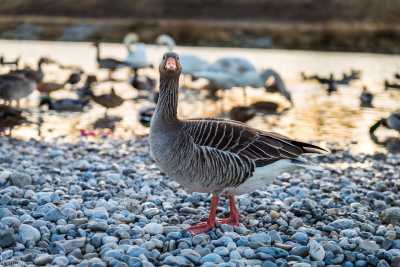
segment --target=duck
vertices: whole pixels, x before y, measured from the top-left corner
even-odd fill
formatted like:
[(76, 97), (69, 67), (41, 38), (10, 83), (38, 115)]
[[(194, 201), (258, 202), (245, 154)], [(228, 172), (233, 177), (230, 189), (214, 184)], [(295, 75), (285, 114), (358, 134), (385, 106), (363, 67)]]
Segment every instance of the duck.
[[(171, 52), (166, 52), (163, 57), (159, 66), (160, 80), (160, 96), (151, 122), (149, 140), (151, 155), (161, 171), (184, 187), (189, 192), (211, 193), (211, 204), (207, 221), (191, 226), (186, 230), (194, 235), (212, 230), (218, 222), (237, 226), (240, 222), (240, 215), (235, 203), (235, 196), (248, 193), (262, 189), (269, 184), (281, 173), (299, 168), (320, 169), (321, 167), (308, 162), (299, 156), (308, 153), (326, 154), (328, 151), (318, 146), (298, 141), (276, 133), (259, 130), (237, 121), (222, 119), (206, 118), (183, 120), (177, 117), (179, 80), (182, 69), (178, 54)], [(216, 216), (218, 203), (221, 196), (226, 196), (229, 200), (230, 214), (228, 218), (217, 221)]]
[(342, 79), (337, 81), (338, 84), (343, 85), (349, 85), (352, 81), (357, 80), (359, 80), (361, 77), (361, 71), (353, 69), (351, 69), (350, 72), (350, 74), (348, 74), (344, 72), (342, 75)]
[(373, 102), (374, 95), (370, 92), (368, 90), (367, 86), (363, 86), (361, 95), (360, 96), (360, 107), (364, 107), (371, 108), (373, 107), (372, 100)]
[(128, 33), (124, 38), (123, 42), (126, 47), (128, 54), (124, 60), (124, 63), (133, 70), (134, 77), (138, 75), (138, 69), (152, 68), (153, 64), (148, 60), (146, 49), (146, 45), (144, 43), (140, 43), (138, 35), (135, 33)]
[(39, 105), (39, 107), (46, 106), (47, 106), (49, 110), (51, 110), (59, 112), (82, 112), (87, 105), (88, 105), (89, 101), (88, 99), (84, 100), (85, 99), (80, 99), (66, 98), (54, 100), (49, 96), (44, 96), (46, 97), (41, 97)]
[(14, 108), (7, 105), (1, 104), (0, 105), (0, 131), (4, 131), (7, 128), (9, 128), (9, 134), (11, 137), (12, 131), (12, 129), (16, 126), (17, 126), (21, 125), (25, 123), (29, 123), (29, 122), (26, 117), (22, 115), (22, 111), (19, 109)]
[(33, 81), (27, 78), (22, 74), (5, 74), (0, 76), (0, 98), (7, 104), (13, 102), (11, 101), (16, 101), (18, 108), (20, 100), (29, 96), (36, 88), (36, 83)]
[(107, 94), (95, 95), (92, 90), (89, 89), (88, 92), (91, 99), (96, 103), (106, 108), (105, 114), (105, 117), (109, 116), (108, 115), (108, 109), (113, 108), (119, 107), (120, 106), (124, 103), (124, 99), (118, 95), (116, 93), (114, 88), (112, 87), (110, 91), (111, 92)]
[(10, 65), (14, 67), (16, 69), (18, 69), (20, 60), (20, 57), (18, 57), (14, 60), (10, 61), (6, 61), (5, 57), (3, 55), (1, 56), (0, 57), (0, 65), (4, 66), (7, 65), (7, 66)]
[[(282, 95), (293, 105), (292, 97), (280, 75), (275, 71), (271, 69), (266, 69), (258, 72), (252, 63), (245, 59), (236, 57), (224, 57), (209, 65), (207, 67), (200, 71), (195, 72), (194, 77), (196, 78), (202, 78), (208, 80), (210, 93), (213, 94), (219, 89), (226, 90), (235, 87), (241, 87), (243, 90), (243, 94), (245, 102), (247, 101), (246, 87), (250, 87), (257, 88), (264, 87), (266, 91), (272, 88), (274, 92), (278, 92)], [(272, 79), (272, 84), (266, 84)]]
[(100, 69), (106, 69), (109, 71), (108, 76), (109, 80), (113, 80), (112, 75), (112, 74), (116, 69), (127, 66), (126, 65), (126, 63), (117, 59), (111, 58), (101, 58), (100, 53), (100, 43), (98, 42), (93, 43), (93, 45), (96, 49), (96, 60)]

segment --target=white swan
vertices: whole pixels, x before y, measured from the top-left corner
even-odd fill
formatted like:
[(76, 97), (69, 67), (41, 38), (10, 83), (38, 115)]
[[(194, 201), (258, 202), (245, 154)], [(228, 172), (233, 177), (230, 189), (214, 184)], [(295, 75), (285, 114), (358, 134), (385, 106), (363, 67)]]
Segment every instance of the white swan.
[(129, 33), (125, 36), (123, 41), (127, 49), (128, 53), (128, 54), (124, 61), (128, 66), (134, 70), (136, 76), (137, 69), (152, 67), (152, 65), (149, 61), (147, 57), (146, 51), (146, 47), (144, 43), (138, 43), (139, 39), (136, 33)]
[[(220, 89), (230, 89), (233, 87), (242, 87), (245, 95), (245, 87), (251, 87), (256, 88), (265, 87), (268, 91), (272, 91), (281, 93), (292, 104), (291, 95), (279, 74), (275, 71), (271, 69), (266, 69), (262, 71), (258, 72), (252, 63), (245, 59), (236, 57), (224, 57), (209, 65), (205, 68), (199, 71), (197, 71), (192, 75), (196, 78), (202, 78), (209, 81), (209, 88), (213, 94)], [(267, 82), (271, 79), (273, 80), (272, 86), (267, 86)]]

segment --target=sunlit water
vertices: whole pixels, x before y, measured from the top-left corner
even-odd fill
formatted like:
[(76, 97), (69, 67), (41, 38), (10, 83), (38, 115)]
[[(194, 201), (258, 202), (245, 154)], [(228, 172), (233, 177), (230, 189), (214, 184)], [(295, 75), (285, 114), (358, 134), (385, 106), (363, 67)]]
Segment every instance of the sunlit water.
[[(368, 129), (375, 121), (400, 107), (400, 91), (383, 91), (383, 79), (391, 79), (393, 73), (400, 70), (400, 56), (359, 53), (338, 53), (251, 49), (179, 47), (175, 51), (195, 54), (211, 62), (223, 56), (239, 56), (249, 59), (258, 69), (273, 68), (281, 74), (292, 94), (295, 106), (283, 115), (258, 116), (247, 123), (260, 129), (276, 131), (301, 140), (312, 141), (322, 144), (327, 143), (337, 143), (343, 146), (349, 146), (356, 152), (372, 152), (379, 149), (369, 138)], [(33, 66), (40, 56), (47, 56), (65, 65), (79, 66), (89, 73), (95, 73), (101, 79), (106, 77), (106, 71), (97, 71), (95, 59), (95, 49), (88, 43), (37, 42), (23, 41), (0, 41), (0, 49), (8, 60), (20, 55), (23, 62)], [(68, 140), (73, 140), (79, 137), (79, 129), (89, 129), (95, 120), (104, 116), (104, 108), (94, 104), (85, 113), (75, 114), (58, 114), (50, 112), (45, 113), (42, 128), (42, 138), (49, 141), (59, 137)], [(183, 117), (217, 116), (221, 110), (221, 102), (213, 102), (204, 98), (204, 93), (198, 90), (189, 90), (181, 89), (179, 113)], [(109, 111), (110, 115), (121, 116), (122, 120), (118, 123), (114, 136), (120, 138), (130, 138), (148, 133), (148, 129), (137, 123), (137, 111), (146, 101), (135, 102), (128, 100), (120, 107)], [(303, 82), (299, 74), (302, 70), (310, 74), (315, 73), (326, 76), (332, 71), (339, 79), (344, 71), (349, 71), (351, 67), (362, 71), (362, 79), (347, 86), (339, 87), (339, 92), (329, 97), (319, 84), (312, 82)], [(108, 92), (112, 85), (120, 95), (127, 99), (137, 97), (137, 93), (127, 82), (102, 82), (95, 86), (95, 93)], [(259, 101), (273, 101), (279, 103), (282, 110), (290, 105), (282, 97), (276, 94), (265, 93), (262, 88), (248, 90), (248, 103)], [(375, 95), (373, 109), (359, 109), (359, 97), (362, 85), (367, 85)], [(243, 105), (242, 89), (236, 88), (225, 93), (224, 109), (228, 110), (235, 105)], [(123, 59), (127, 53), (123, 45), (116, 44), (102, 44), (102, 57), (108, 56)], [(70, 71), (61, 70), (55, 66), (45, 66), (45, 81), (65, 81)], [(38, 138), (37, 126), (20, 126), (13, 132), (13, 136), (20, 138)], [(38, 94), (34, 94), (22, 105), (31, 111), (30, 120), (35, 121), (37, 117), (37, 104)], [(166, 48), (148, 45), (148, 56), (156, 65)], [(121, 70), (116, 72), (114, 77), (126, 81), (129, 76), (128, 70)], [(65, 90), (52, 94), (54, 98), (74, 95), (72, 91)], [(398, 134), (393, 132), (379, 130), (380, 137)], [(200, 88), (204, 81), (199, 81), (190, 85), (196, 88)], [(147, 70), (146, 74), (157, 77), (155, 70)], [(3, 68), (2, 73), (6, 72), (8, 68)]]

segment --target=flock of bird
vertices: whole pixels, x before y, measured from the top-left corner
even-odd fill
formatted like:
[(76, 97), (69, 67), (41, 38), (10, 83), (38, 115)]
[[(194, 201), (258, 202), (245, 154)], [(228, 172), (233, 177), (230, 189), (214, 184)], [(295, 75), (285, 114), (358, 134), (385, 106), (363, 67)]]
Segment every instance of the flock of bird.
[[(108, 116), (108, 110), (121, 106), (127, 100), (117, 94), (112, 87), (107, 94), (98, 94), (94, 93), (94, 87), (99, 81), (95, 75), (85, 73), (82, 69), (77, 68), (71, 69), (67, 68), (70, 73), (69, 77), (63, 82), (46, 82), (43, 66), (51, 64), (57, 65), (62, 69), (67, 69), (63, 65), (47, 57), (42, 57), (38, 60), (36, 68), (26, 67), (20, 68), (21, 59), (8, 60), (2, 55), (0, 61), (0, 66), (7, 68), (8, 72), (0, 75), (0, 100), (4, 101), (0, 106), (0, 131), (9, 129), (10, 135), (13, 127), (26, 123), (34, 123), (26, 118), (20, 108), (20, 101), (27, 98), (36, 90), (40, 95), (39, 110), (47, 109), (57, 112), (83, 112), (93, 102), (104, 107), (105, 111), (103, 122), (105, 122), (106, 128), (114, 129), (114, 124), (118, 119)], [(259, 70), (250, 62), (246, 59), (238, 57), (223, 57), (211, 63), (193, 54), (184, 53), (179, 55), (182, 68), (183, 83), (203, 79), (207, 81), (205, 88), (208, 93), (207, 97), (216, 100), (220, 99), (218, 92), (224, 92), (235, 87), (243, 88), (244, 103), (229, 110), (225, 113), (224, 100), (221, 101), (221, 110), (223, 114), (227, 114), (230, 119), (245, 122), (253, 118), (258, 114), (277, 114), (279, 104), (268, 101), (259, 101), (248, 105), (247, 88), (263, 88), (267, 92), (276, 92), (281, 94), (292, 107), (293, 105), (291, 94), (280, 75), (272, 69)], [(141, 70), (154, 68), (154, 64), (149, 60), (144, 43), (140, 43), (137, 34), (129, 33), (124, 38), (127, 54), (124, 60), (101, 56), (101, 42), (92, 43), (96, 53), (97, 68), (108, 71), (108, 81), (115, 81), (113, 75), (118, 69), (127, 68), (131, 70), (131, 77), (127, 82), (138, 91), (138, 97), (133, 100), (147, 99), (152, 103), (144, 105), (138, 111), (138, 120), (144, 126), (149, 127), (151, 118), (154, 113), (159, 94), (157, 87), (157, 81), (153, 78), (142, 74)], [(336, 79), (332, 73), (327, 77), (302, 73), (301, 76), (304, 81), (316, 81), (326, 88), (328, 95), (337, 91), (339, 86), (348, 85), (361, 78), (361, 72), (351, 69), (349, 73), (344, 73), (340, 79)], [(387, 118), (372, 126), (370, 131), (372, 135), (380, 125), (400, 131), (400, 113), (394, 113)], [(162, 46), (165, 51), (174, 51), (176, 42), (169, 35), (161, 35), (154, 41), (157, 45)], [(359, 99), (361, 107), (373, 107), (373, 95), (365, 86)], [(53, 99), (52, 93), (64, 89), (75, 91), (76, 98), (69, 98)], [(394, 89), (400, 89), (400, 83), (384, 81), (385, 90)], [(90, 131), (81, 131), (82, 135), (91, 134)], [(394, 79), (400, 80), (400, 74), (395, 74)], [(97, 128), (101, 125), (93, 125)]]

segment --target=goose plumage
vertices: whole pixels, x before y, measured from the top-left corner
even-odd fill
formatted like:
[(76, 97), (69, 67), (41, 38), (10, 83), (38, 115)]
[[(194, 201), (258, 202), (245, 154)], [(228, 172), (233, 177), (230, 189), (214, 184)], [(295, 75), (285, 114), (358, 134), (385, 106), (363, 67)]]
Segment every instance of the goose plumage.
[(220, 222), (239, 225), (239, 215), (235, 205), (235, 195), (248, 193), (270, 184), (276, 176), (285, 171), (308, 166), (299, 156), (305, 153), (322, 153), (326, 151), (317, 146), (293, 140), (280, 134), (258, 130), (236, 121), (219, 119), (202, 119), (180, 120), (177, 116), (179, 78), (181, 71), (181, 67), (178, 55), (170, 51), (164, 55), (159, 68), (160, 74), (160, 96), (151, 122), (149, 142), (152, 156), (162, 171), (179, 183), (190, 192), (201, 192), (212, 193), (210, 213), (207, 222), (192, 226), (188, 229), (191, 233), (195, 234), (207, 231), (213, 228), (216, 222), (215, 218), (219, 195), (227, 195), (230, 201), (230, 217)]

